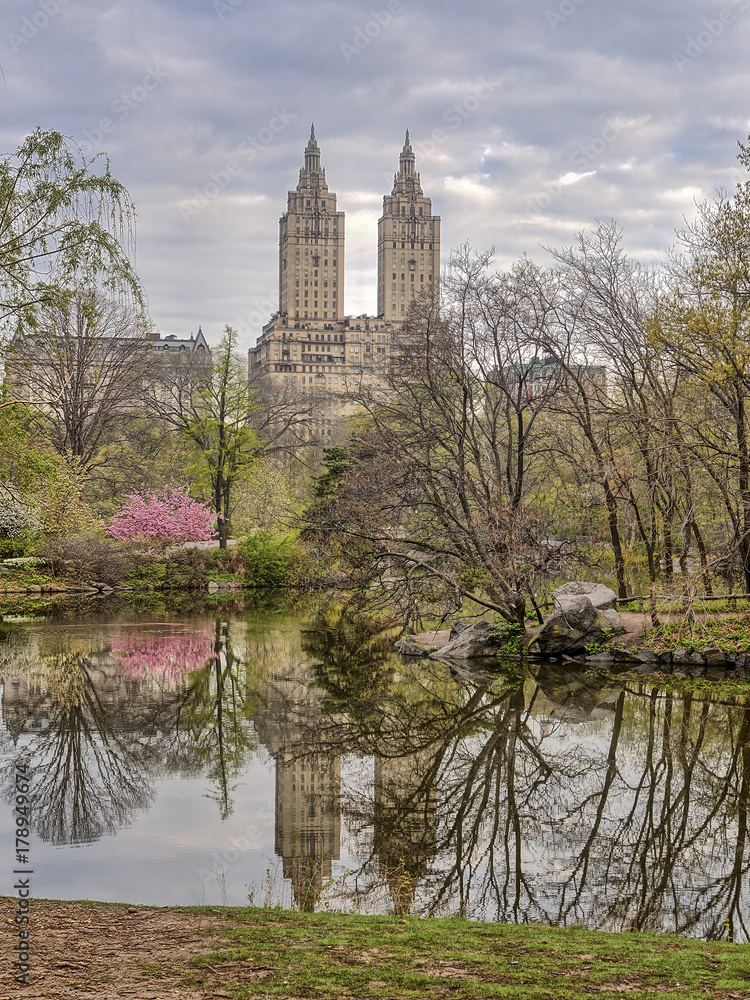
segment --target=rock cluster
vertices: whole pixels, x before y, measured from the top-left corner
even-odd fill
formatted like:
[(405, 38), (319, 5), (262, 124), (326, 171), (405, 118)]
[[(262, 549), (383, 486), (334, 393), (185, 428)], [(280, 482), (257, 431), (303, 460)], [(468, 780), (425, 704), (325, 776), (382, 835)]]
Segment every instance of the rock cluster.
[(544, 624), (534, 631), (528, 648), (529, 652), (547, 656), (571, 655), (585, 651), (587, 646), (602, 645), (626, 631), (616, 607), (616, 594), (604, 585), (574, 581), (557, 588), (552, 595), (554, 612)]
[[(731, 655), (716, 647), (699, 651), (678, 648), (670, 651), (629, 650), (615, 646), (611, 640), (627, 631), (617, 610), (615, 592), (603, 585), (575, 581), (557, 588), (552, 595), (554, 611), (545, 623), (531, 632), (531, 639), (525, 652), (532, 659), (553, 661), (597, 667), (615, 672), (634, 671), (642, 675), (661, 673), (684, 677), (702, 677), (710, 681), (719, 681), (728, 675), (740, 678), (750, 678), (750, 653)], [(458, 621), (450, 629), (404, 637), (395, 644), (403, 656), (429, 656), (440, 659), (455, 660), (495, 659), (502, 642), (490, 622), (480, 621), (473, 624)]]

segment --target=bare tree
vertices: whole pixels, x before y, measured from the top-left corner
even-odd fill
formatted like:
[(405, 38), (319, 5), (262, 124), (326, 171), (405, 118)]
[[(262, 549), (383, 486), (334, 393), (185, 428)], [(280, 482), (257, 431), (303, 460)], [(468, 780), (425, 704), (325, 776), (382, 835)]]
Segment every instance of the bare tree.
[(525, 262), (508, 275), (491, 275), (489, 254), (474, 255), (465, 247), (453, 259), (441, 316), (433, 300), (417, 305), (404, 329), (401, 353), (382, 377), (383, 385), (361, 395), (370, 418), (353, 452), (354, 461), (338, 492), (309, 510), (308, 535), (339, 546), (339, 554), (359, 561), (365, 586), (376, 577), (387, 582), (386, 594), (407, 609), (417, 607), (427, 596), (446, 607), (459, 607), (464, 594), (523, 627), (531, 564), (540, 538), (546, 534), (543, 474), (545, 415), (555, 391), (553, 384), (534, 392), (538, 369), (536, 354), (549, 309), (537, 293), (542, 276)]
[(7, 371), (9, 380), (26, 399), (37, 404), (48, 417), (47, 432), (54, 449), (87, 471), (97, 464), (97, 453), (107, 434), (137, 413), (139, 396), (148, 365), (148, 343), (131, 312), (120, 303), (100, 296), (78, 294), (70, 296), (65, 302), (42, 310), (37, 325), (16, 335), (8, 350)]

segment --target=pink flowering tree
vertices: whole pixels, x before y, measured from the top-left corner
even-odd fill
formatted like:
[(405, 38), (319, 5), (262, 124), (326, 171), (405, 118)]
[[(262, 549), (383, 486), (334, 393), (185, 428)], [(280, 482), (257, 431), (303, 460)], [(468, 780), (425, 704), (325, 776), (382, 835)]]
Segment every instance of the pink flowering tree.
[(126, 495), (122, 508), (113, 516), (109, 525), (105, 525), (106, 534), (119, 540), (134, 540), (166, 547), (192, 541), (207, 541), (215, 537), (215, 515), (206, 505), (192, 499), (185, 489), (164, 490), (161, 495), (139, 491)]

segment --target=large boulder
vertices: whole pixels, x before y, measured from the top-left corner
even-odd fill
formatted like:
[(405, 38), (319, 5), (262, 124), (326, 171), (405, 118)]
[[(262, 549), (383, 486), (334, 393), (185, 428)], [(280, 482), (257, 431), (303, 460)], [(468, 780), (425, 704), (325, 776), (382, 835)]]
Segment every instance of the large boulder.
[[(607, 588), (596, 585), (573, 583), (560, 588), (553, 594), (555, 611), (545, 623), (533, 632), (529, 648), (530, 652), (547, 656), (571, 655), (585, 651), (586, 646), (603, 645), (610, 641), (612, 637), (626, 631), (615, 608), (607, 605), (616, 599), (614, 593)], [(574, 588), (589, 588), (595, 599), (604, 604), (604, 610), (594, 605), (588, 594), (573, 592)]]
[(565, 610), (571, 599), (582, 596), (587, 597), (593, 606), (602, 612), (612, 609), (616, 609), (616, 593), (609, 588), (601, 584), (595, 584), (579, 581), (572, 581), (561, 586), (553, 592), (552, 597), (555, 610)]
[(466, 626), (451, 638), (449, 642), (433, 655), (435, 658), (464, 659), (493, 658), (497, 656), (498, 650), (498, 641), (490, 634), (491, 624), (485, 621), (480, 621), (474, 624)]

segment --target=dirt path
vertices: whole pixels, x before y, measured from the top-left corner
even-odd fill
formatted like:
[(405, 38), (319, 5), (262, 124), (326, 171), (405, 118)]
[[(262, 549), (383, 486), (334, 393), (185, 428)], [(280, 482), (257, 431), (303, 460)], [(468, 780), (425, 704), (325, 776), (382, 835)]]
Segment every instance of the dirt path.
[(14, 921), (15, 903), (4, 898), (2, 902), (0, 982), (0, 1000), (16, 1000), (20, 997), (36, 1000), (120, 1000), (201, 1000), (208, 997), (228, 997), (227, 987), (269, 974), (265, 971), (247, 967), (246, 963), (223, 963), (220, 970), (191, 967), (190, 960), (221, 947), (222, 931), (235, 926), (231, 910), (218, 910), (210, 914), (197, 914), (179, 910), (33, 901), (31, 913), (32, 951), (28, 986), (21, 985), (14, 980), (13, 946), (18, 944), (18, 930)]

